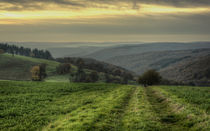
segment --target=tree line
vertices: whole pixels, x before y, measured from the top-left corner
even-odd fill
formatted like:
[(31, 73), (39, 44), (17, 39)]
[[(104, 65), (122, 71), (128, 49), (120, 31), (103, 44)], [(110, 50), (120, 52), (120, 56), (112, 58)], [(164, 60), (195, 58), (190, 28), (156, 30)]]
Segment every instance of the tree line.
[(0, 49), (4, 51), (2, 52), (8, 53), (14, 55), (19, 55), (33, 57), (37, 58), (48, 59), (52, 60), (53, 58), (51, 54), (48, 50), (40, 50), (36, 48), (35, 49), (27, 48), (20, 46), (22, 47), (19, 47), (15, 45), (10, 45), (6, 43), (0, 43)]
[[(82, 82), (87, 83), (92, 82), (103, 81), (107, 83), (113, 83), (124, 84), (128, 84), (128, 82), (131, 78), (129, 77), (133, 77), (129, 75), (119, 76), (115, 76), (111, 74), (106, 73), (102, 73), (95, 70), (87, 70), (83, 65), (83, 61), (80, 59), (78, 59), (78, 63), (81, 63), (79, 64), (78, 64), (77, 68), (73, 68), (71, 64), (69, 63), (60, 63), (56, 68), (56, 72), (54, 72), (58, 75), (62, 75), (69, 74), (69, 78), (70, 82)], [(33, 66), (31, 70), (31, 77), (33, 81), (41, 81), (45, 79), (47, 75), (46, 70), (46, 64), (38, 64), (40, 65)]]
[[(62, 63), (56, 67), (56, 74), (60, 75), (69, 74), (70, 72), (70, 79), (69, 77), (70, 82), (84, 82), (88, 83), (91, 82), (95, 82), (99, 80), (99, 77), (98, 72), (94, 71), (90, 72), (91, 73), (86, 73), (82, 67), (78, 67), (77, 71), (76, 72), (72, 72), (71, 69), (71, 64), (66, 63)], [(31, 69), (31, 77), (32, 81), (40, 81), (44, 80), (47, 76), (46, 69), (46, 64), (38, 64), (40, 65), (33, 66)]]
[[(93, 60), (94, 59), (78, 58), (70, 57), (67, 57), (63, 58), (58, 58), (55, 60), (61, 63), (69, 63), (75, 65), (80, 69), (86, 69), (93, 70), (97, 72), (102, 72), (106, 74), (105, 76), (107, 84), (108, 83), (128, 83), (129, 80), (134, 80), (134, 77), (132, 73), (120, 67), (105, 63)], [(81, 74), (85, 74), (83, 73), (81, 72)], [(78, 73), (80, 73), (79, 71)]]

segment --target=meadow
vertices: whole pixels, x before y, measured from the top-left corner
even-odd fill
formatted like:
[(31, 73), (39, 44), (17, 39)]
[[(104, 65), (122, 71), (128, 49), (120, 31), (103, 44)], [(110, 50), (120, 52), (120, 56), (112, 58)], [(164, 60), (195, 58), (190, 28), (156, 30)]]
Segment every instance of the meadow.
[(145, 88), (140, 86), (132, 85), (107, 84), (101, 83), (88, 83), (50, 82), (13, 81), (0, 81), (0, 130), (51, 130), (103, 130), (108, 131), (112, 130), (116, 131), (155, 130), (203, 130), (205, 131), (210, 130), (210, 116), (209, 112), (210, 104), (210, 87), (199, 87), (177, 86), (154, 86)]

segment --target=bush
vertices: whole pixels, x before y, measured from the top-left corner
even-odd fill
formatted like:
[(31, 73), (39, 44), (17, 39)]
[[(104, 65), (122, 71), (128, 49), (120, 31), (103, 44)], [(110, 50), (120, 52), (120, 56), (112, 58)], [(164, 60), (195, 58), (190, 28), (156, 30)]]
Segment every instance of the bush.
[(144, 73), (143, 74), (143, 75), (138, 78), (138, 82), (139, 84), (143, 84), (145, 86), (150, 85), (159, 84), (161, 80), (161, 75), (160, 77), (159, 73), (154, 70), (149, 70)]

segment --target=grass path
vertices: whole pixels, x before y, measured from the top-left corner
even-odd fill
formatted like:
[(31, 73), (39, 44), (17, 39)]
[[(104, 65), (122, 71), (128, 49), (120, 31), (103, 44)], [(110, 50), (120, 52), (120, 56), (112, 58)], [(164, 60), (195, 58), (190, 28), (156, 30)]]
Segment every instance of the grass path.
[[(123, 129), (123, 124), (124, 124), (122, 120), (123, 117), (127, 107), (129, 106), (129, 102), (135, 91), (136, 87), (130, 87), (130, 90), (128, 90), (121, 95), (116, 99), (117, 98), (112, 99), (115, 104), (113, 104), (112, 108), (109, 109), (107, 113), (102, 118), (101, 116), (97, 118), (94, 122), (94, 124), (87, 130), (95, 130), (112, 131), (122, 131)], [(115, 99), (117, 100), (114, 100)]]
[[(209, 131), (210, 129), (210, 116), (208, 112), (208, 111), (201, 107), (206, 104), (203, 104), (207, 101), (202, 101), (201, 99), (199, 106), (194, 104), (190, 102), (191, 97), (186, 97), (188, 93), (190, 90), (191, 92), (190, 87), (188, 91), (188, 92), (185, 93), (184, 97), (182, 97), (175, 95), (177, 93), (173, 93), (169, 91), (164, 88), (160, 87), (153, 87), (153, 90), (158, 91), (163, 97), (167, 98), (168, 103), (170, 103), (169, 105), (173, 112), (179, 115), (180, 116), (182, 116), (182, 118), (179, 123), (181, 125), (188, 128), (190, 130), (205, 131)], [(204, 93), (202, 99), (206, 97), (206, 94), (208, 94), (208, 92)], [(191, 94), (192, 94), (196, 93), (193, 90)], [(197, 99), (198, 99), (202, 97), (198, 96)], [(192, 96), (196, 97), (195, 95)], [(182, 88), (187, 88), (185, 87), (184, 87)], [(181, 90), (179, 89), (178, 89), (176, 90)], [(201, 89), (200, 87), (199, 89)], [(199, 91), (195, 91), (197, 92)], [(194, 99), (196, 99), (195, 97)], [(207, 98), (206, 100), (208, 100)]]
[[(73, 111), (61, 118), (56, 120), (54, 123), (50, 123), (44, 130), (68, 130), (97, 131), (148, 131), (152, 130), (159, 131), (165, 130), (164, 131), (201, 130), (203, 128), (192, 128), (200, 121), (196, 121), (195, 118), (188, 109), (183, 111), (179, 102), (176, 106), (171, 100), (173, 96), (166, 96), (162, 93), (165, 91), (160, 89), (156, 89), (153, 87), (144, 88), (142, 87), (125, 87), (127, 86), (115, 89), (107, 94), (101, 95), (96, 97), (94, 103), (90, 103), (77, 108)], [(199, 113), (198, 117), (203, 118)], [(198, 120), (205, 121), (205, 118)], [(204, 124), (208, 124), (208, 121), (203, 123)]]
[(160, 119), (160, 121), (164, 127), (164, 130), (176, 131), (185, 130), (209, 130), (210, 118), (210, 116), (200, 109), (188, 103), (186, 103), (182, 102), (185, 100), (179, 98), (160, 88), (156, 87), (149, 87), (145, 89), (148, 97), (148, 101), (149, 101), (153, 108), (152, 108), (156, 113)]
[(91, 101), (86, 104), (67, 114), (54, 122), (49, 124), (47, 127), (43, 128), (43, 130), (118, 130), (115, 128), (121, 127), (120, 124), (119, 119), (118, 119), (120, 115), (123, 110), (123, 108), (127, 102), (125, 101), (130, 98), (129, 97), (130, 93), (131, 94), (132, 90), (130, 87), (126, 86), (122, 87), (116, 89), (112, 91), (107, 94), (100, 94), (100, 96), (96, 96), (94, 100), (91, 97)]
[(148, 100), (147, 101), (147, 96), (144, 88), (142, 87), (137, 87), (131, 98), (129, 102), (129, 104), (124, 114), (123, 120), (123, 130), (128, 131), (135, 131), (139, 130), (140, 131), (144, 130), (145, 131), (154, 130), (158, 131), (159, 130), (163, 130), (163, 127), (156, 113), (152, 110), (152, 106)]
[(153, 88), (148, 87), (144, 90), (146, 90), (146, 95), (147, 93), (148, 100), (152, 106), (152, 108), (156, 113), (160, 119), (160, 121), (166, 130), (175, 130), (179, 131), (177, 130), (187, 130), (187, 127), (185, 127), (179, 123), (185, 118), (182, 117), (185, 117), (174, 112), (173, 113), (173, 109), (171, 109), (170, 104), (167, 99), (159, 94), (160, 93), (153, 90), (151, 89)]

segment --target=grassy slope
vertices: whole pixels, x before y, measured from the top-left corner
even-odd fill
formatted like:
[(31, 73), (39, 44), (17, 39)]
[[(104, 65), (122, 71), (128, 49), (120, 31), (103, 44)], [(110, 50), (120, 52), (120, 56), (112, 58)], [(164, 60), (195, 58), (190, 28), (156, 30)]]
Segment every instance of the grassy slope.
[(56, 67), (59, 63), (54, 61), (47, 60), (35, 58), (28, 57), (16, 55), (13, 57), (9, 54), (2, 54), (4, 55), (0, 55), (0, 79), (4, 79), (19, 80), (30, 80), (31, 77), (30, 70), (32, 66), (37, 65), (43, 63), (47, 64), (47, 74), (50, 75), (54, 72)]
[[(10, 54), (2, 54), (4, 55), (0, 55), (0, 80), (31, 80), (31, 75), (30, 71), (33, 66), (43, 63), (45, 63), (47, 66), (46, 71), (47, 69), (47, 78), (44, 80), (47, 82), (69, 82), (69, 78), (70, 76), (69, 74), (63, 75), (59, 75), (54, 72), (56, 72), (56, 68), (59, 64), (60, 63), (55, 61), (49, 60), (41, 59), (29, 57), (24, 56), (16, 55), (14, 57)], [(99, 75), (100, 82), (104, 81), (105, 77), (104, 73), (100, 72)], [(71, 71), (74, 72), (78, 69), (77, 68), (75, 65), (71, 65), (72, 68)], [(93, 71), (93, 70), (86, 69), (84, 70), (87, 74), (89, 73)]]
[(180, 87), (168, 87), (164, 86), (143, 88), (141, 87), (126, 86), (111, 84), (92, 84), (74, 83), (24, 82), (4, 81), (0, 81), (0, 130), (27, 130), (106, 130), (113, 130), (117, 131), (130, 130), (134, 131), (137, 130), (209, 130), (210, 126), (210, 117), (207, 109), (209, 109), (209, 87), (183, 87), (181, 90)]

